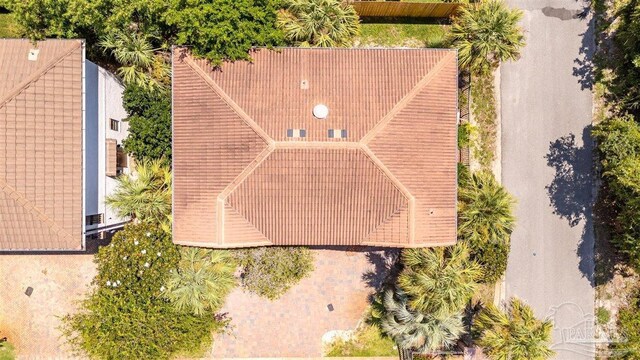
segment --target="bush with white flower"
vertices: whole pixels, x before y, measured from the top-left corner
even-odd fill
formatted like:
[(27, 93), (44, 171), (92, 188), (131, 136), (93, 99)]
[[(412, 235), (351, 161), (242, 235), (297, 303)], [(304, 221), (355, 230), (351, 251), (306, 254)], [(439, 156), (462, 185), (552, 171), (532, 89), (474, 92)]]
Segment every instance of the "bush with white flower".
[(95, 258), (98, 272), (93, 282), (94, 290), (82, 303), (78, 313), (64, 317), (61, 330), (79, 357), (97, 359), (170, 359), (177, 355), (198, 357), (211, 346), (213, 332), (221, 330), (227, 321), (218, 317), (211, 311), (196, 315), (188, 311), (181, 311), (165, 297), (166, 287), (169, 276), (177, 271), (180, 258), (179, 247), (173, 244), (169, 235), (158, 227), (142, 223), (129, 225), (115, 235), (110, 246), (102, 247)]

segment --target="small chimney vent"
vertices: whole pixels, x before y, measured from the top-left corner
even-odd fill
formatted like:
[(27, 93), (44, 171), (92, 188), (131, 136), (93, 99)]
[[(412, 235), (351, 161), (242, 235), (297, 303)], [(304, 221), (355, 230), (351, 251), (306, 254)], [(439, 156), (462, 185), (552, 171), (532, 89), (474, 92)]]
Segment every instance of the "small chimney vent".
[(29, 52), (28, 56), (28, 60), (31, 61), (37, 61), (39, 53), (39, 49), (31, 49)]

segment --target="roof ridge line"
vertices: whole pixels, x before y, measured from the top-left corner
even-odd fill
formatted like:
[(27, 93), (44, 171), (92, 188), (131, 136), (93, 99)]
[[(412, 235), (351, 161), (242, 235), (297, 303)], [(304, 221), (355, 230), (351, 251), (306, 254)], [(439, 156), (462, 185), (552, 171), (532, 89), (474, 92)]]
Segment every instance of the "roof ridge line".
[[(268, 242), (270, 245), (274, 245), (273, 241), (272, 241), (259, 229), (248, 219), (235, 208), (230, 204), (228, 204), (230, 209), (247, 222), (251, 227), (264, 236), (265, 239), (267, 239), (267, 242), (260, 242), (265, 244)], [(226, 244), (224, 241), (224, 234), (222, 237), (222, 241), (219, 241), (220, 244)], [(226, 214), (226, 205), (223, 210)], [(226, 220), (223, 223), (223, 235), (224, 233), (224, 223)], [(262, 246), (268, 246), (266, 245), (259, 245)]]
[[(2, 178), (0, 176), (0, 189), (6, 194), (12, 198), (23, 208), (28, 212), (33, 215), (34, 215), (44, 223), (52, 230), (57, 234), (63, 233), (64, 237), (74, 237), (63, 228), (57, 224), (48, 216), (34, 204), (21, 193), (10, 185)], [(17, 201), (19, 198), (25, 202), (22, 204)], [(28, 204), (30, 206), (25, 206)]]
[(405, 197), (407, 200), (409, 208), (409, 242), (413, 243), (415, 236), (415, 215), (415, 198), (413, 194), (399, 181), (391, 171), (375, 154), (366, 144), (361, 144), (361, 149), (387, 177)]
[(185, 63), (194, 70), (217, 95), (221, 97), (221, 98), (249, 127), (269, 145), (275, 141), (248, 115), (218, 84), (217, 85), (203, 69), (194, 62), (190, 53), (184, 58)]
[(276, 148), (275, 144), (269, 144), (266, 148), (262, 150), (250, 164), (245, 167), (239, 175), (235, 178), (218, 194), (217, 199), (221, 200), (225, 200), (237, 187), (245, 181), (247, 177), (259, 167), (269, 156)]
[(455, 52), (451, 52), (442, 57), (428, 73), (388, 112), (364, 137), (359, 141), (363, 144), (367, 144), (386, 127), (400, 111), (404, 109), (412, 99), (416, 97), (422, 89), (426, 87), (447, 63), (447, 61), (450, 57), (455, 56)]
[(65, 59), (73, 52), (79, 48), (77, 47), (82, 47), (82, 41), (78, 41), (76, 46), (72, 46), (68, 51), (64, 53), (59, 57), (53, 59), (44, 65), (20, 83), (10, 92), (2, 99), (0, 99), (0, 108), (2, 108), (5, 104), (25, 90), (27, 86), (40, 79), (43, 75)]
[(367, 239), (383, 225), (385, 224), (392, 218), (399, 214), (406, 209), (408, 211), (410, 211), (410, 205), (408, 200), (405, 207), (402, 207), (396, 210), (377, 225), (375, 228), (365, 235), (361, 243), (366, 242), (364, 239)]

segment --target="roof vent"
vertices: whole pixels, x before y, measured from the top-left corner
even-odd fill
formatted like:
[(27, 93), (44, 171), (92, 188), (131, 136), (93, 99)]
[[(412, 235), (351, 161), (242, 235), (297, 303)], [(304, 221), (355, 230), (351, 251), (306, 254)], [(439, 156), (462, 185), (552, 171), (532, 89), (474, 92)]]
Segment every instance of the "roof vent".
[(28, 56), (28, 60), (31, 61), (37, 61), (38, 56), (39, 52), (39, 49), (31, 49), (29, 52)]
[(300, 84), (301, 89), (305, 90), (309, 89), (309, 84), (307, 80), (302, 80)]
[(323, 104), (317, 104), (313, 109), (313, 114), (316, 118), (321, 119), (325, 119), (328, 115), (329, 110), (327, 106)]

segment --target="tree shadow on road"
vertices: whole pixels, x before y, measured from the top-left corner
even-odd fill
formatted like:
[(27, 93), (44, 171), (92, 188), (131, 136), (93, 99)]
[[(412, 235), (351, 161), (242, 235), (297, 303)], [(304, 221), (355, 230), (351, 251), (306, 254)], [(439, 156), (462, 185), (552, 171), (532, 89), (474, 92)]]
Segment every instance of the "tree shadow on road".
[(594, 54), (595, 56), (595, 36), (594, 32), (595, 26), (595, 19), (593, 15), (589, 4), (587, 4), (580, 13), (577, 14), (577, 18), (588, 21), (587, 29), (584, 33), (580, 34), (582, 41), (579, 50), (579, 56), (574, 61), (573, 76), (577, 77), (582, 90), (591, 90), (595, 79)]
[(580, 261), (579, 268), (583, 275), (593, 284), (594, 280), (593, 250), (594, 246), (593, 223), (592, 209), (593, 205), (593, 142), (590, 135), (591, 131), (590, 125), (583, 129), (581, 136), (582, 145), (577, 145), (575, 134), (566, 135), (550, 143), (549, 152), (545, 157), (547, 161), (547, 165), (555, 169), (555, 175), (553, 180), (546, 188), (554, 214), (567, 221), (571, 228), (583, 223), (583, 231), (581, 239), (576, 251)]

